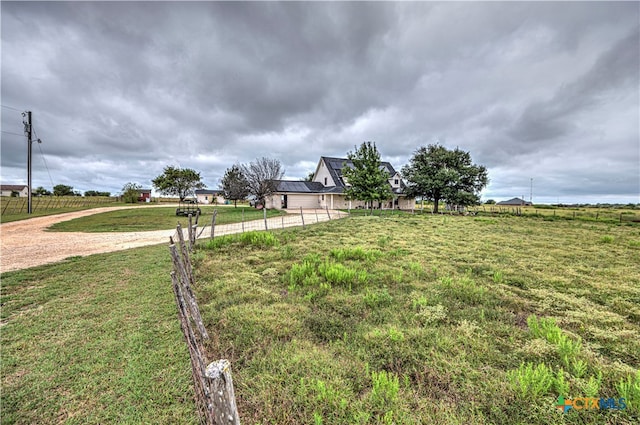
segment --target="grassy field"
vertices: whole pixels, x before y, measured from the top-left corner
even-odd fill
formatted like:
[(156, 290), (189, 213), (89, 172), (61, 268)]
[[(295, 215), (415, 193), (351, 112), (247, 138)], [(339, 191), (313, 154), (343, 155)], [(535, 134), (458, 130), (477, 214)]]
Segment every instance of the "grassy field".
[(2, 274), (2, 326), (0, 331), (2, 391), (1, 408), (1, 424), (108, 423), (198, 423), (193, 397), (189, 357), (177, 318), (169, 274), (171, 262), (166, 245), (72, 259), (55, 265)]
[[(208, 350), (215, 356), (231, 359), (240, 413), (244, 423), (300, 424), (383, 423), (537, 423), (637, 423), (640, 401), (640, 227), (511, 217), (423, 216), (359, 217), (251, 238), (227, 237), (205, 245), (196, 254), (201, 309), (211, 334), (216, 335)], [(556, 410), (557, 397), (625, 398), (626, 410)]]
[[(241, 420), (248, 424), (358, 424), (412, 423), (633, 424), (640, 419), (640, 225), (513, 217), (398, 215), (360, 216), (295, 229), (224, 237), (202, 243), (194, 255), (198, 278), (197, 294), (204, 320), (213, 337), (208, 346), (210, 357), (231, 359)], [(179, 327), (168, 274), (171, 266), (166, 245), (68, 260), (52, 266), (2, 274), (2, 326), (1, 331), (2, 423), (196, 423), (188, 355)], [(626, 399), (625, 410), (575, 410), (563, 414), (555, 408), (558, 396)]]
[[(112, 211), (79, 218), (55, 224), (50, 229), (54, 231), (85, 232), (116, 232), (139, 231), (160, 230), (174, 228), (178, 222), (185, 229), (189, 218), (175, 215), (175, 207), (158, 208), (135, 208), (123, 210)], [(213, 211), (217, 209), (216, 224), (226, 224), (259, 219), (263, 218), (264, 211), (249, 207), (245, 208), (229, 206), (201, 206), (202, 213), (199, 220), (199, 225), (210, 225), (213, 217)], [(277, 216), (286, 213), (276, 210), (267, 210), (267, 217)]]

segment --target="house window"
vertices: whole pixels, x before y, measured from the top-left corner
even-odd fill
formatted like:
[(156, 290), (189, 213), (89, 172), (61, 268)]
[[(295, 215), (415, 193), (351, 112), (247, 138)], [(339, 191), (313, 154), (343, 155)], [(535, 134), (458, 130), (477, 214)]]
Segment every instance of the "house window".
[(399, 179), (395, 179), (394, 182), (395, 185), (398, 185), (399, 183)]
[[(324, 201), (325, 200), (325, 196), (323, 195), (321, 195), (321, 200)], [(326, 181), (326, 178), (325, 179)]]
[(328, 182), (328, 180), (326, 176), (324, 179), (324, 185), (327, 186)]

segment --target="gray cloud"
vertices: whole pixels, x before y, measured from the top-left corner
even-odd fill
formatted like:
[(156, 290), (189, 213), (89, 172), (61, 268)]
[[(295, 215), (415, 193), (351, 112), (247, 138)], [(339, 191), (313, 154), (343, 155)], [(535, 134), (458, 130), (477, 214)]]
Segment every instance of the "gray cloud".
[[(342, 156), (365, 140), (375, 141), (384, 158), (401, 168), (418, 146), (436, 142), (470, 151), (475, 161), (488, 166), (492, 179), (484, 197), (504, 198), (526, 194), (531, 177), (546, 202), (555, 202), (558, 197), (593, 200), (599, 197), (639, 202), (639, 88), (639, 5), (631, 2), (395, 3), (328, 2), (2, 2), (2, 183), (25, 183), (25, 142), (22, 131), (20, 110), (33, 110), (35, 124), (54, 184), (69, 184), (80, 190), (98, 189), (116, 192), (131, 180), (146, 185), (169, 164), (198, 169), (210, 187), (216, 187), (227, 166), (264, 156), (280, 158), (289, 178), (301, 178), (314, 169), (319, 155)], [(34, 185), (52, 186), (43, 162), (35, 158)]]

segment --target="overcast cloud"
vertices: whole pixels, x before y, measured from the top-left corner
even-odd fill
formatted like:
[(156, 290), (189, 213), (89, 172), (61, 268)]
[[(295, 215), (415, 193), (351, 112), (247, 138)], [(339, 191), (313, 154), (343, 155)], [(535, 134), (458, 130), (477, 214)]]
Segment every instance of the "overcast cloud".
[(119, 193), (125, 183), (134, 182), (148, 188), (167, 164), (198, 170), (209, 188), (217, 188), (226, 168), (264, 156), (281, 160), (288, 179), (301, 179), (314, 170), (320, 155), (343, 157), (364, 141), (374, 141), (383, 157), (399, 170), (418, 147), (435, 142), (469, 151), (474, 161), (488, 167), (491, 181), (482, 199), (528, 198), (533, 178), (533, 202), (640, 202), (640, 4), (636, 2), (406, 2), (384, 3), (344, 2), (312, 3), (282, 2), (1, 2), (1, 97), (2, 103), (1, 178), (3, 184), (26, 184), (26, 147), (21, 112), (30, 109), (41, 146), (34, 145), (33, 187), (66, 184), (79, 191), (96, 190)]

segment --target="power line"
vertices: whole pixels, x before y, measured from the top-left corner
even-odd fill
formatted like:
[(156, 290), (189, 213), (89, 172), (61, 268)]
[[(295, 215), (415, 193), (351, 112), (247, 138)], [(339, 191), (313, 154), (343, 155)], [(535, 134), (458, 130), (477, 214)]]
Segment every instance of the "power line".
[[(45, 168), (47, 171), (50, 181), (52, 188), (54, 185), (54, 184), (48, 167), (46, 161), (44, 154), (42, 150), (41, 145), (42, 144), (38, 143), (38, 147), (42, 156), (42, 158)], [(39, 139), (38, 140), (39, 142)]]
[(24, 134), (20, 134), (16, 133), (3, 130), (0, 132), (13, 135), (22, 136), (24, 136)]
[(5, 105), (1, 105), (3, 109), (4, 108), (9, 109), (19, 112), (23, 112), (23, 110), (19, 109), (9, 106)]
[(41, 147), (41, 141), (39, 137), (37, 135), (35, 128), (33, 128), (33, 132), (35, 136), (39, 150), (42, 156), (43, 163), (48, 174), (52, 186), (53, 188), (54, 184), (51, 176), (50, 171), (46, 162), (46, 159)]

